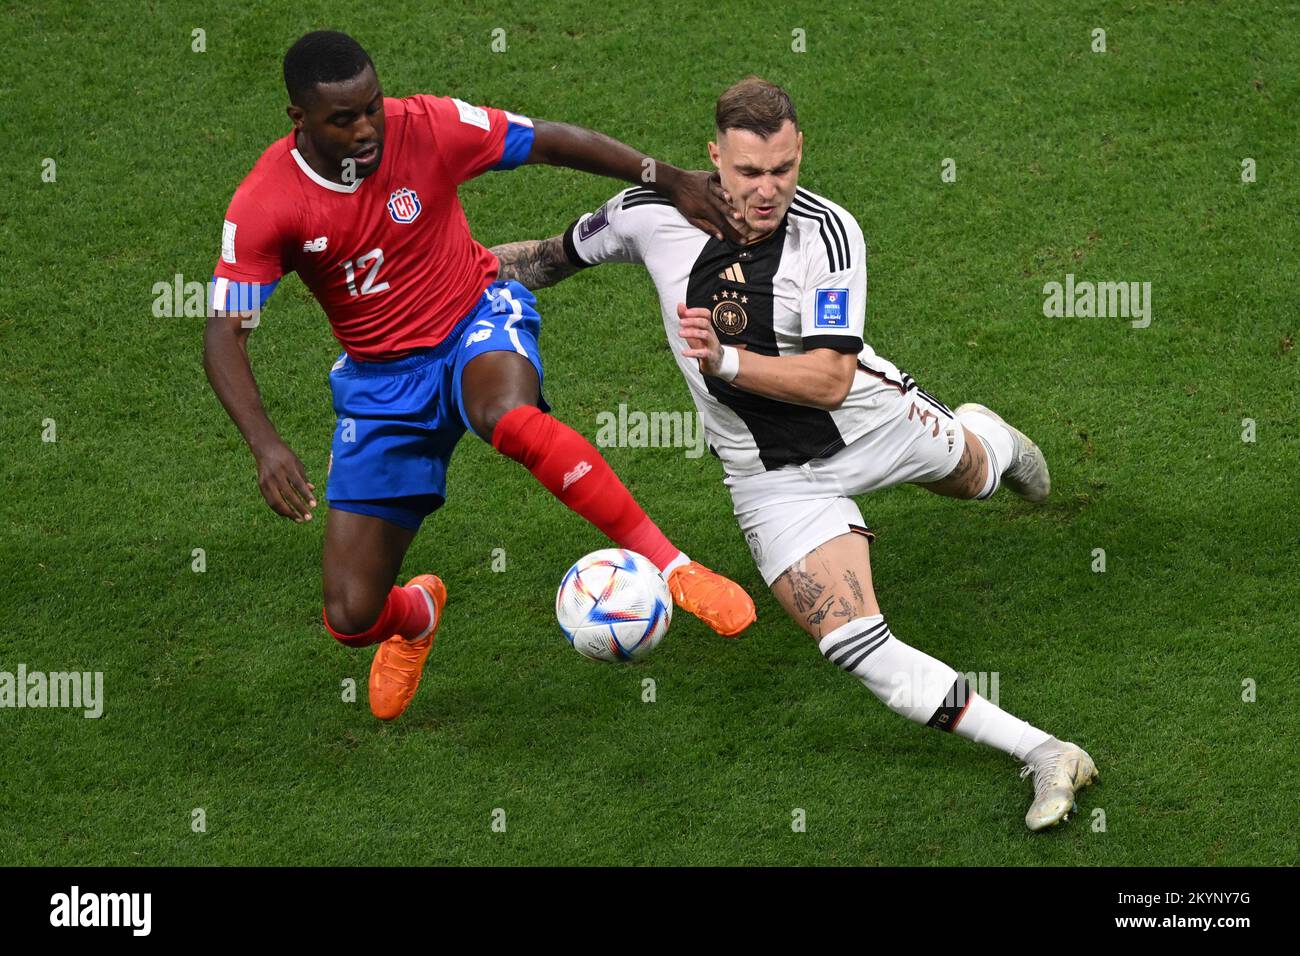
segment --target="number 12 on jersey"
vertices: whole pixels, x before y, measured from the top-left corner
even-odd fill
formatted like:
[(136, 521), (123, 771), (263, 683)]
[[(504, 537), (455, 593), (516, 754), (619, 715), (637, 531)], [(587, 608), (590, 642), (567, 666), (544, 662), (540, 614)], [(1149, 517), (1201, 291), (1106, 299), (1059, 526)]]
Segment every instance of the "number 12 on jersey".
[[(349, 292), (352, 296), (373, 294), (387, 290), (390, 286), (386, 281), (375, 284), (375, 280), (384, 260), (381, 248), (376, 248), (358, 257), (355, 261), (355, 268), (353, 260), (348, 260), (341, 264), (345, 271), (347, 285)], [(363, 270), (370, 264), (369, 270), (363, 279), (359, 294), (355, 282), (356, 271)]]

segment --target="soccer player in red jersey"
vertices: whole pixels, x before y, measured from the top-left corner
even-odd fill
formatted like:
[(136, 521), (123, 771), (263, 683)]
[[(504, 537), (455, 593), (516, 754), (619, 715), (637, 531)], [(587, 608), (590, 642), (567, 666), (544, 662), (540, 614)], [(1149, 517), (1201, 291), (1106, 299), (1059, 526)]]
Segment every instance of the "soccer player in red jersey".
[[(272, 510), (299, 523), (311, 519), (317, 496), (300, 460), (278, 435), (261, 404), (245, 345), (267, 298), (285, 272), (296, 271), (323, 307), (343, 351), (329, 375), (337, 421), (332, 450), (323, 562), (324, 622), (331, 636), (352, 647), (378, 644), (369, 680), (371, 712), (383, 720), (401, 715), (416, 691), (442, 612), (447, 590), (435, 575), (419, 575), (404, 587), (394, 586), (401, 562), (423, 519), (444, 503), (446, 470), (452, 450), (467, 428), (528, 469), (550, 492), (621, 546), (643, 554), (663, 571), (677, 604), (726, 636), (735, 636), (755, 619), (753, 601), (737, 584), (689, 559), (652, 523), (592, 444), (552, 415), (541, 394), (540, 321), (532, 294), (517, 282), (496, 282), (498, 260), (472, 238), (456, 191), (459, 184), (486, 171), (533, 163), (560, 165), (640, 183), (645, 156), (599, 133), (434, 96), (384, 98), (372, 61), (356, 41), (342, 33), (316, 32), (301, 37), (285, 55), (284, 70), (293, 130), (266, 150), (237, 190), (226, 214), (205, 335), (204, 364), (210, 383), (256, 457), (260, 490)], [(729, 223), (727, 206), (704, 172), (687, 172), (659, 162), (650, 188), (674, 202), (686, 217), (717, 236)]]

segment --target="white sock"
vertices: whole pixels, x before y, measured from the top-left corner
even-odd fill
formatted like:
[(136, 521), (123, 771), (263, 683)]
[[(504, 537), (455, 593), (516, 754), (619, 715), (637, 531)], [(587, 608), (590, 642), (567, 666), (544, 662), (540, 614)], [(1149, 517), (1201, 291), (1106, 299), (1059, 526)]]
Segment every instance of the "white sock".
[(1019, 759), (1051, 736), (1011, 715), (969, 689), (967, 679), (942, 662), (902, 642), (892, 635), (882, 615), (854, 619), (821, 638), (818, 650), (831, 661), (855, 676), (892, 710), (916, 722), (995, 747)]
[(984, 444), (990, 464), (989, 474), (984, 490), (976, 497), (981, 499), (990, 497), (999, 486), (1001, 476), (1012, 463), (1014, 451), (1014, 438), (1007, 428), (989, 416), (981, 412), (969, 411), (957, 417), (957, 421), (979, 438)]
[(671, 572), (678, 567), (691, 563), (691, 560), (684, 552), (678, 551), (677, 556), (670, 561), (661, 571), (663, 578), (667, 580)]
[(1015, 717), (974, 692), (969, 692), (969, 705), (954, 729), (954, 733), (978, 743), (983, 743), (1007, 753), (1020, 760), (1030, 751), (1045, 741), (1051, 739), (1051, 735)]
[(903, 643), (892, 635), (881, 614), (853, 620), (828, 634), (819, 641), (819, 651), (833, 663), (852, 674), (892, 710), (916, 722), (942, 726), (934, 723), (960, 676), (951, 667), (917, 649)]

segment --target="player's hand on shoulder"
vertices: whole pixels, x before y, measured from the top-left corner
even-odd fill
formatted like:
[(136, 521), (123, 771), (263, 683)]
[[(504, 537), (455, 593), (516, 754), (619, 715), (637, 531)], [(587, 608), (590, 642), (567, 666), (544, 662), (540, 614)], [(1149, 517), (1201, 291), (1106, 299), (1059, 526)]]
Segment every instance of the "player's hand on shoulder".
[(743, 215), (732, 207), (716, 172), (693, 170), (678, 170), (675, 175), (667, 194), (681, 214), (693, 225), (719, 239), (726, 237), (733, 241), (742, 242), (748, 239), (752, 231), (745, 224)]
[(259, 488), (268, 505), (279, 514), (298, 523), (311, 520), (311, 510), (317, 503), (314, 494), (314, 485), (309, 482), (303, 465), (295, 453), (281, 440), (255, 453), (257, 463)]
[(711, 311), (705, 308), (687, 308), (684, 303), (678, 303), (677, 310), (679, 321), (679, 335), (685, 342), (687, 347), (681, 352), (684, 357), (697, 359), (702, 375), (717, 376), (722, 362), (722, 348), (712, 324)]

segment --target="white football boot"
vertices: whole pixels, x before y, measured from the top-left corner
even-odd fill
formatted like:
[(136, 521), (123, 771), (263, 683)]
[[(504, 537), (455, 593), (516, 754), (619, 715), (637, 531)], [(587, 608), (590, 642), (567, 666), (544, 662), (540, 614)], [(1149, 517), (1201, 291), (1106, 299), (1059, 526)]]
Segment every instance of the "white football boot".
[(1046, 500), (1050, 491), (1050, 476), (1045, 458), (1037, 445), (1022, 432), (1012, 426), (986, 406), (975, 403), (965, 403), (954, 410), (958, 416), (968, 412), (976, 412), (992, 418), (1007, 428), (1013, 438), (1013, 460), (1002, 476), (1002, 482), (1017, 495), (1031, 502), (1038, 503)]
[(1031, 831), (1038, 831), (1068, 820), (1076, 808), (1075, 794), (1084, 787), (1098, 779), (1098, 772), (1094, 762), (1088, 753), (1074, 744), (1051, 738), (1025, 755), (1026, 764), (1020, 773), (1021, 779), (1033, 772), (1035, 798), (1025, 817), (1026, 824)]

